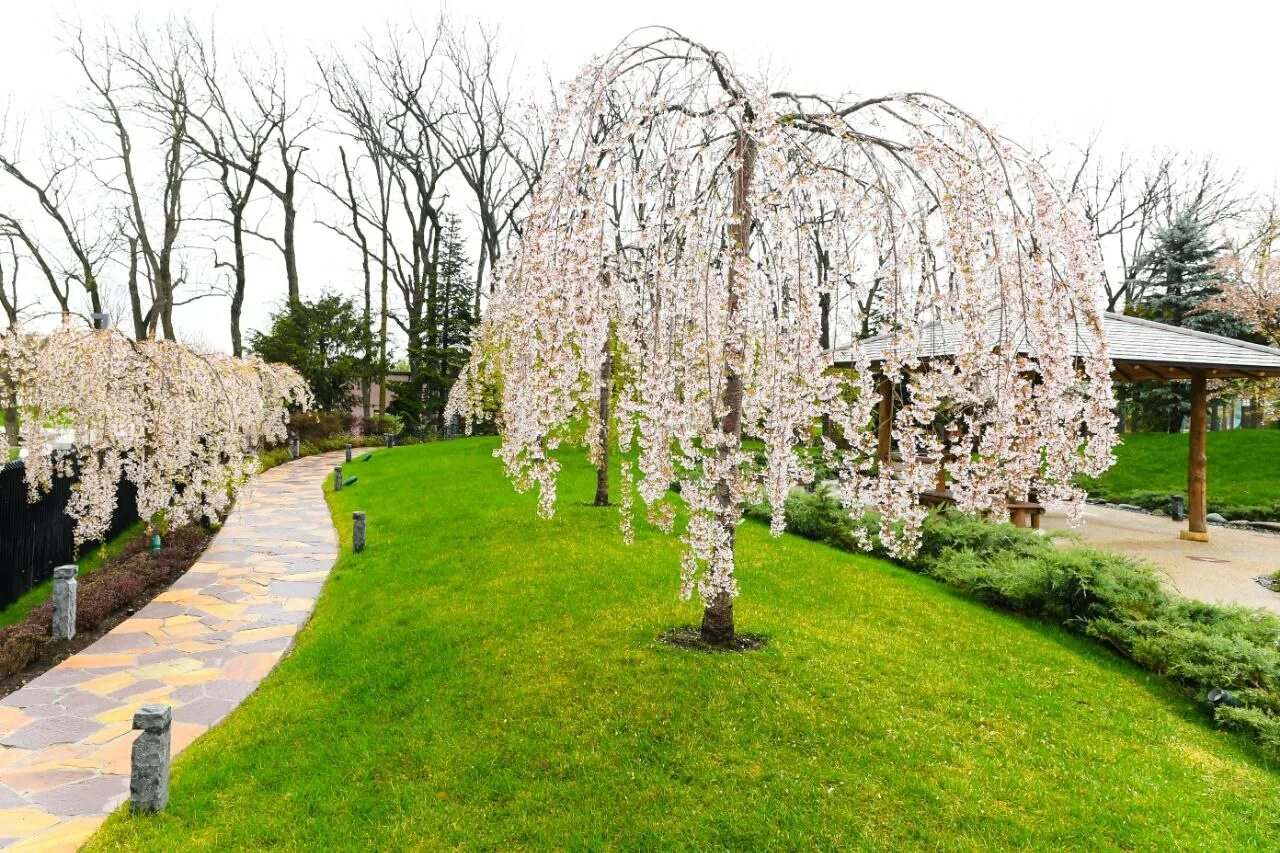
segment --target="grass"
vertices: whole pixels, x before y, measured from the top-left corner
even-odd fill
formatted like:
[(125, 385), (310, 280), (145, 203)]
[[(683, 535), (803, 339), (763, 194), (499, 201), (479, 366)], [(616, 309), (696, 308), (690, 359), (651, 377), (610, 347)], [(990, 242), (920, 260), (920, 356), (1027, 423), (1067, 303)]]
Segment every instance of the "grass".
[[(361, 466), (359, 484), (330, 497), (343, 551), (313, 618), (292, 654), (244, 705), (177, 759), (168, 812), (152, 817), (116, 813), (89, 846), (95, 850), (554, 848), (715, 849), (895, 847), (1266, 848), (1280, 835), (1280, 776), (1244, 738), (1211, 729), (1200, 711), (1168, 685), (1081, 637), (992, 609), (884, 561), (854, 556), (792, 536), (772, 540), (763, 524), (747, 523), (740, 532), (739, 628), (768, 635), (766, 649), (741, 655), (688, 652), (655, 643), (659, 631), (697, 620), (698, 605), (676, 599), (678, 543), (642, 526), (630, 548), (619, 541), (616, 512), (589, 507), (595, 479), (580, 453), (565, 453), (556, 518), (537, 519), (534, 495), (514, 495), (491, 454), (491, 438), (394, 449)], [(348, 551), (353, 509), (369, 513), (369, 546), (361, 556)]]
[[(1207, 433), (1208, 495), (1210, 507), (1263, 507), (1280, 503), (1280, 430), (1232, 430)], [(1163, 493), (1166, 505), (1168, 494), (1185, 494), (1187, 479), (1188, 434), (1135, 433), (1122, 436), (1123, 443), (1116, 451), (1117, 463), (1100, 478), (1085, 485), (1092, 492), (1116, 502), (1126, 502), (1129, 497), (1146, 493)]]
[[(79, 568), (78, 577), (82, 579), (101, 568), (107, 560), (123, 551), (132, 540), (144, 532), (144, 524), (139, 520), (105, 543), (92, 545), (76, 562)], [(20, 623), (26, 618), (30, 611), (42, 604), (49, 598), (52, 588), (52, 580), (47, 580), (33, 587), (5, 608), (0, 608), (0, 628)]]

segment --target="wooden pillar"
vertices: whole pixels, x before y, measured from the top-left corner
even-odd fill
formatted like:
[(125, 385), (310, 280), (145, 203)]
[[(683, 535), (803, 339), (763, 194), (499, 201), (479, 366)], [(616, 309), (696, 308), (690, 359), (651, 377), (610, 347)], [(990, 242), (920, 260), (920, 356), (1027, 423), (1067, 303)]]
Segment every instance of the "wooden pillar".
[(880, 382), (880, 390), (881, 398), (879, 408), (878, 437), (878, 446), (877, 455), (883, 469), (891, 462), (892, 436), (893, 384), (889, 378), (883, 378)]
[(1189, 435), (1188, 477), (1188, 530), (1181, 532), (1180, 537), (1187, 540), (1205, 542), (1209, 541), (1207, 529), (1207, 462), (1206, 443), (1207, 399), (1207, 377), (1203, 369), (1192, 372)]

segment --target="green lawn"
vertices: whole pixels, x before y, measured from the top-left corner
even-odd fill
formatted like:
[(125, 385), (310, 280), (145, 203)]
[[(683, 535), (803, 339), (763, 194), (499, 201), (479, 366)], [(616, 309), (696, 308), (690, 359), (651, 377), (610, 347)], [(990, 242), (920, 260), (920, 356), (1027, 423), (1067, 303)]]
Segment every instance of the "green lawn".
[[(1280, 503), (1280, 430), (1235, 430), (1210, 432), (1207, 436), (1208, 478), (1208, 498), (1211, 509), (1266, 507)], [(1088, 483), (1091, 492), (1117, 502), (1134, 502), (1131, 498), (1148, 495), (1166, 505), (1170, 494), (1185, 494), (1188, 456), (1188, 434), (1136, 433), (1122, 436), (1123, 443), (1116, 451), (1117, 463), (1097, 481)]]
[[(90, 846), (96, 850), (493, 848), (716, 849), (894, 847), (1267, 848), (1280, 839), (1280, 773), (1244, 739), (1212, 729), (1201, 712), (1159, 678), (1139, 671), (1089, 640), (987, 608), (919, 575), (793, 537), (772, 540), (762, 525), (747, 523), (741, 533), (739, 628), (768, 634), (768, 648), (741, 656), (680, 651), (654, 642), (660, 630), (697, 619), (697, 604), (678, 601), (677, 543), (641, 526), (634, 546), (621, 544), (615, 511), (587, 507), (595, 481), (581, 454), (566, 453), (556, 518), (536, 519), (534, 495), (514, 495), (486, 438), (395, 449), (359, 466), (359, 484), (331, 497), (344, 553), (296, 650), (245, 705), (176, 761), (169, 810), (158, 818), (115, 814)], [(369, 549), (360, 556), (348, 552), (351, 510), (369, 512)]]

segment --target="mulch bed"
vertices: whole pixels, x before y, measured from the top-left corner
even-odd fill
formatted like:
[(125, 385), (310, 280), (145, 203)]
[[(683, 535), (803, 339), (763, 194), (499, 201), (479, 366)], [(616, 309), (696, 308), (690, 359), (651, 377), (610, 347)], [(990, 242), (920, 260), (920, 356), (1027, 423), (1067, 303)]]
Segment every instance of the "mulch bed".
[(684, 626), (670, 629), (659, 635), (658, 641), (664, 644), (688, 650), (716, 653), (726, 653), (758, 650), (766, 645), (767, 639), (764, 635), (738, 633), (730, 644), (711, 644), (703, 641), (699, 627)]
[(113, 557), (94, 573), (78, 580), (76, 637), (68, 641), (53, 639), (51, 635), (53, 605), (51, 600), (34, 608), (23, 622), (0, 629), (0, 699), (8, 695), (73, 654), (89, 646), (165, 590), (197, 561), (213, 536), (201, 526), (191, 525), (169, 532), (158, 555), (150, 553), (149, 536), (142, 535), (131, 541), (123, 552)]

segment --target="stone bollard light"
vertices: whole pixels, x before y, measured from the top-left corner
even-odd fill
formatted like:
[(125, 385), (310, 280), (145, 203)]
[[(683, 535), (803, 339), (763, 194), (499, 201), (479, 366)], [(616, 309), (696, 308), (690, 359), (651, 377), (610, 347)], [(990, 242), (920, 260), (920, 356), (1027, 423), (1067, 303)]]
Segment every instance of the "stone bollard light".
[(1185, 518), (1184, 496), (1180, 495), (1171, 495), (1170, 515), (1173, 521), (1183, 521)]
[(394, 447), (394, 435), (388, 432), (384, 434), (385, 447), (389, 448)]
[(333, 467), (333, 491), (337, 492), (341, 490), (343, 486), (343, 469), (341, 465)]
[(130, 803), (132, 812), (158, 812), (164, 810), (168, 801), (171, 752), (171, 732), (172, 714), (170, 706), (161, 704), (148, 704), (140, 707), (134, 716), (132, 728), (142, 732), (133, 743), (130, 785)]
[(365, 547), (366, 537), (366, 514), (362, 511), (355, 511), (353, 514), (353, 535), (352, 539), (354, 552), (359, 553), (363, 551)]
[(77, 608), (78, 568), (75, 564), (57, 566), (54, 570), (52, 636), (56, 639), (69, 640), (74, 638), (76, 631)]
[(344, 448), (345, 450), (345, 462), (351, 462), (352, 460), (353, 444), (346, 444)]

